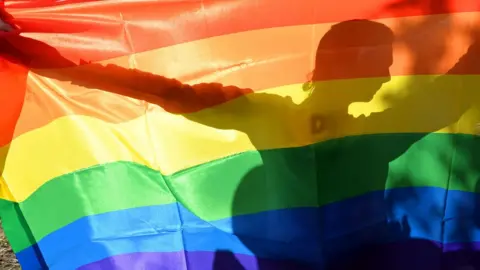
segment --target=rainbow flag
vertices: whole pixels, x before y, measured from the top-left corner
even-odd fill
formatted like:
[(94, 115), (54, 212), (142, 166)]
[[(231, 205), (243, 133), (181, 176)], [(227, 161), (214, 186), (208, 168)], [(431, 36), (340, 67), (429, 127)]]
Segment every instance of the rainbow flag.
[(2, 18), (19, 27), (19, 33), (0, 34), (0, 151), (1, 155), (0, 212), (3, 228), (24, 270), (35, 269), (218, 269), (329, 269), (468, 269), (480, 266), (480, 153), (479, 126), (480, 46), (476, 44), (480, 4), (475, 0), (359, 1), (293, 0), (63, 0), (6, 0)]

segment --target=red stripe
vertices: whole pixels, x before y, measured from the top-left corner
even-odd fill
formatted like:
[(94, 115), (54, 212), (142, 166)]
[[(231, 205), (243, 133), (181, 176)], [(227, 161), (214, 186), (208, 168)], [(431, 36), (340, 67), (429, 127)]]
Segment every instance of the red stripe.
[[(25, 94), (27, 71), (26, 69), (22, 67), (3, 60), (0, 55), (0, 102), (1, 106), (0, 111), (1, 115), (0, 120), (0, 146), (8, 144), (14, 136), (15, 129), (24, 103)], [(2, 171), (6, 156), (2, 156), (6, 152), (0, 151), (0, 171)], [(29, 120), (34, 122), (34, 119)]]
[(49, 7), (54, 6), (69, 5), (73, 4), (90, 2), (99, 1), (103, 1), (101, 0), (61, 0), (63, 1), (55, 0), (7, 0), (7, 8), (11, 9), (14, 8), (18, 9), (19, 8), (32, 8)]
[[(395, 4), (390, 0), (365, 0), (361, 1), (341, 0), (334, 1), (320, 0), (303, 0), (299, 2), (288, 0), (206, 0), (202, 1), (192, 0), (165, 1), (151, 0), (139, 0), (137, 1), (90, 1), (78, 4), (72, 3), (64, 5), (39, 8), (36, 2), (7, 5), (16, 22), (30, 37), (47, 43), (58, 49), (64, 55), (74, 61), (81, 59), (88, 61), (97, 61), (134, 53), (210, 37), (265, 28), (318, 23), (335, 22), (356, 18), (369, 19), (461, 12), (480, 10), (476, 0), (407, 0), (402, 4)], [(100, 52), (98, 47), (103, 47)]]

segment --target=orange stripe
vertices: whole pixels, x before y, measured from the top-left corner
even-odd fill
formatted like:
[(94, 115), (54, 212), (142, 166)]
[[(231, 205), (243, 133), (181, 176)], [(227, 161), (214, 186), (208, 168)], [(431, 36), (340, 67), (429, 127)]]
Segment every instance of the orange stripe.
[[(317, 41), (329, 28), (328, 24), (311, 26), (301, 26), (266, 29), (212, 38), (178, 45), (137, 54), (133, 57), (120, 57), (103, 63), (111, 63), (124, 67), (136, 65), (139, 69), (172, 78), (177, 78), (186, 83), (216, 82), (256, 90), (297, 83), (305, 82), (308, 74), (313, 68), (312, 61)], [(80, 86), (31, 74), (28, 81), (29, 92), (15, 136), (19, 135), (42, 126), (59, 117), (76, 114), (92, 116), (111, 123), (117, 123), (129, 120), (144, 114), (147, 108), (144, 102), (108, 92), (85, 88)], [(448, 27), (438, 22), (418, 29), (419, 33), (427, 32), (426, 38), (413, 39), (412, 47), (420, 47), (422, 57), (432, 66), (423, 66), (423, 70), (415, 69), (419, 74), (441, 74), (447, 72), (467, 49), (469, 40), (465, 33), (470, 26), (469, 16), (458, 15), (451, 17), (452, 25)], [(395, 61), (391, 69), (392, 75), (411, 75), (414, 58), (402, 42), (395, 44)], [(111, 85), (120, 78), (133, 85), (143, 84), (147, 93), (159, 88), (158, 81), (143, 78), (139, 80), (134, 73), (122, 74), (112, 71), (112, 80), (101, 79)], [(401, 29), (397, 25), (420, 23), (419, 17), (381, 20), (398, 33)], [(163, 102), (164, 106), (177, 113), (196, 111), (205, 108), (207, 104), (195, 104), (188, 108), (175, 108), (179, 104), (173, 103)], [(241, 94), (237, 93), (230, 94), (220, 91), (229, 91), (233, 88), (219, 89), (221, 95), (213, 96), (208, 106), (222, 103)], [(52, 73), (70, 72), (75, 73), (83, 73), (89, 66), (70, 69), (53, 70)], [(116, 89), (103, 89), (129, 95), (127, 87), (121, 85)], [(445, 19), (446, 15), (436, 15), (427, 18), (440, 22)], [(443, 48), (444, 52), (439, 58), (436, 45)], [(290, 42), (293, 40), (305, 40), (308, 42)], [(272, 39), (279, 45), (272, 46)], [(183, 103), (195, 101), (185, 99)], [(316, 32), (312, 36), (313, 26)], [(199, 87), (196, 92), (204, 90)], [(445, 47), (441, 47), (448, 41)]]
[[(392, 0), (365, 0), (361, 1), (341, 0), (334, 1), (320, 0), (302, 0), (301, 4), (290, 0), (230, 0), (184, 1), (132, 0), (126, 1), (96, 1), (76, 4), (58, 5), (47, 7), (36, 7), (35, 1), (31, 1), (31, 9), (27, 3), (17, 4), (23, 8), (15, 8), (15, 2), (7, 2), (8, 9), (16, 19), (15, 21), (30, 37), (50, 44), (70, 59), (76, 62), (80, 59), (91, 61), (98, 61), (200, 39), (240, 32), (266, 28), (334, 22), (357, 18), (370, 19), (477, 11), (480, 7), (476, 0), (440, 0), (408, 1), (404, 4), (392, 4)], [(31, 51), (37, 50), (30, 46)]]

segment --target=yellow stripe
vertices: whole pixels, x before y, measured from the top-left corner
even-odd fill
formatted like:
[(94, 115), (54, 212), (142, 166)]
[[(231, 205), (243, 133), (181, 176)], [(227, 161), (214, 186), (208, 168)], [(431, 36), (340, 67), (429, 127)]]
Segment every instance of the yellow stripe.
[[(212, 123), (218, 126), (234, 126), (249, 132), (253, 140), (240, 131), (216, 129), (203, 124), (191, 121), (180, 115), (171, 115), (156, 107), (143, 116), (130, 121), (118, 124), (110, 124), (97, 119), (85, 116), (69, 116), (58, 119), (41, 128), (21, 135), (12, 142), (9, 149), (5, 148), (0, 153), (8, 151), (2, 180), (6, 182), (1, 186), (1, 197), (9, 200), (22, 201), (46, 182), (55, 177), (74, 171), (84, 169), (97, 164), (122, 160), (136, 162), (159, 170), (168, 175), (189, 167), (234, 154), (257, 149), (267, 149), (306, 145), (313, 142), (351, 135), (402, 132), (431, 132), (432, 123), (442, 123), (442, 120), (449, 121), (449, 113), (454, 111), (456, 105), (451, 100), (457, 100), (459, 91), (452, 91), (452, 96), (436, 97), (424, 95), (422, 100), (417, 100), (421, 106), (416, 109), (410, 105), (407, 111), (394, 121), (387, 118), (372, 125), (364, 121), (382, 113), (374, 113), (367, 117), (354, 118), (350, 116), (338, 120), (347, 125), (340, 128), (334, 123), (325, 125), (327, 132), (316, 135), (311, 133), (309, 118), (312, 113), (323, 113), (314, 107), (293, 113), (284, 106), (267, 106), (259, 101), (267, 95), (257, 93), (186, 117), (206, 123)], [(407, 77), (396, 77), (378, 93), (370, 103), (353, 104), (350, 108), (352, 114), (368, 114), (384, 110), (386, 105), (381, 102), (386, 95), (405, 88), (406, 82), (432, 80), (427, 76), (411, 76)], [(357, 79), (345, 84), (341, 82), (323, 83), (329, 89), (333, 89), (326, 104), (330, 104), (352, 94), (355, 94), (373, 79)], [(436, 132), (473, 133), (475, 124), (480, 119), (475, 106), (459, 122), (450, 124)], [(268, 90), (263, 92), (285, 96), (291, 96), (294, 102), (301, 103), (306, 96), (300, 85), (291, 85)], [(454, 90), (459, 76), (448, 76), (441, 85)], [(472, 76), (462, 76), (471, 86), (479, 85), (480, 77)], [(251, 106), (248, 111), (244, 110), (246, 101), (260, 106)], [(355, 89), (341, 89), (339, 85), (354, 85)], [(253, 113), (249, 119), (244, 113)], [(450, 102), (451, 106), (444, 106), (445, 102)], [(269, 112), (260, 113), (268, 107)], [(331, 132), (330, 127), (335, 127), (335, 132)]]

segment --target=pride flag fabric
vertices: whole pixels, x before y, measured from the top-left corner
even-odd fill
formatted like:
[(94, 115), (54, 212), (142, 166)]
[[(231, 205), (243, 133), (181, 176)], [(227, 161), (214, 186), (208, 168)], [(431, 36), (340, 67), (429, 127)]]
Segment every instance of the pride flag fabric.
[(480, 266), (480, 184), (480, 142), (478, 138), (480, 66), (478, 3), (473, 0), (392, 1), (388, 0), (338, 1), (308, 0), (123, 0), (90, 1), (86, 0), (6, 0), (2, 18), (18, 27), (18, 33), (0, 33), (0, 130), (1, 158), (0, 213), (4, 229), (23, 269), (262, 269), (457, 269)]

